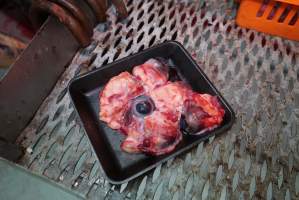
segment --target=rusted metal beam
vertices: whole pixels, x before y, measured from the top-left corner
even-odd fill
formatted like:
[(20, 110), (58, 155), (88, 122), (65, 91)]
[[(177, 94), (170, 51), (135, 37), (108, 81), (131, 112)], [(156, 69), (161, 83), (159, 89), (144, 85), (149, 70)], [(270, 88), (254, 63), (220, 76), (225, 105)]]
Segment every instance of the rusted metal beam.
[(54, 17), (49, 17), (48, 19), (37, 33), (31, 42), (10, 68), (8, 72), (0, 82), (0, 125), (1, 129), (0, 134), (0, 139), (9, 143), (13, 143), (32, 118), (38, 108), (50, 92), (63, 71), (77, 51), (80, 45), (69, 30)]
[(99, 23), (100, 22), (104, 22), (106, 19), (106, 11), (102, 5), (98, 0), (86, 0), (86, 2), (93, 11)]

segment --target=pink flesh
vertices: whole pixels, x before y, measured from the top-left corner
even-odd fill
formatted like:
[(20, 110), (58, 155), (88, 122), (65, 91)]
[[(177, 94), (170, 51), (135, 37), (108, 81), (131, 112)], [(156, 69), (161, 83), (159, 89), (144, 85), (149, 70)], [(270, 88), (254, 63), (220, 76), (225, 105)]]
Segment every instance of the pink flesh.
[(114, 129), (118, 129), (122, 128), (125, 118), (125, 113), (128, 108), (128, 104), (131, 99), (142, 94), (143, 92), (143, 88), (139, 81), (133, 76), (127, 72), (123, 72), (117, 76), (113, 77), (105, 87), (101, 93), (99, 97), (100, 103), (100, 119), (108, 124), (108, 126)]
[[(134, 67), (132, 76), (129, 72), (124, 72), (112, 78), (107, 84), (100, 95), (100, 119), (108, 124), (109, 127), (120, 130), (127, 135), (126, 139), (122, 142), (121, 147), (124, 151), (131, 153), (137, 153), (142, 152), (153, 155), (159, 155), (171, 152), (182, 139), (182, 134), (180, 131), (179, 123), (181, 115), (185, 115), (187, 120), (191, 124), (201, 126), (205, 131), (216, 127), (220, 125), (223, 119), (224, 111), (216, 98), (208, 94), (200, 94), (195, 92), (189, 87), (180, 81), (172, 82), (168, 81), (168, 73), (159, 61), (152, 59), (139, 66)], [(132, 113), (132, 100), (141, 95), (145, 95), (151, 98), (155, 106), (155, 110), (151, 113), (143, 117), (137, 116)]]
[(168, 74), (163, 65), (158, 61), (154, 59), (149, 59), (148, 61), (141, 65), (134, 67), (132, 74), (140, 80), (143, 85), (144, 89), (148, 92), (155, 88), (163, 85), (167, 83), (168, 78)]

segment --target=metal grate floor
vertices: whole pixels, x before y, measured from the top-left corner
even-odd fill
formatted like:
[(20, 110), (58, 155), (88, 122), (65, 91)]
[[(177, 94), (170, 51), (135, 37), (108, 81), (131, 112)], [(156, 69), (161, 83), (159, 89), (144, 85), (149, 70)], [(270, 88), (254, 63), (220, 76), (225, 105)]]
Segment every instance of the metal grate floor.
[[(51, 93), (45, 101), (30, 124), (23, 132), (18, 141), (27, 151), (19, 163), (35, 173), (48, 177), (90, 199), (237, 199), (299, 199), (299, 47), (297, 43), (238, 27), (234, 20), (237, 8), (233, 0), (162, 1), (148, 0), (127, 0), (127, 5), (130, 15), (125, 23), (116, 23), (112, 8), (109, 12), (109, 23), (99, 25), (94, 31), (94, 42), (88, 47), (77, 54)], [(93, 154), (84, 131), (79, 124), (66, 90), (70, 78), (166, 40), (177, 40), (185, 46), (236, 111), (237, 121), (231, 130), (221, 136), (213, 138), (184, 155), (178, 157), (158, 167), (153, 171), (135, 180), (120, 186), (114, 186), (105, 181), (98, 162)]]

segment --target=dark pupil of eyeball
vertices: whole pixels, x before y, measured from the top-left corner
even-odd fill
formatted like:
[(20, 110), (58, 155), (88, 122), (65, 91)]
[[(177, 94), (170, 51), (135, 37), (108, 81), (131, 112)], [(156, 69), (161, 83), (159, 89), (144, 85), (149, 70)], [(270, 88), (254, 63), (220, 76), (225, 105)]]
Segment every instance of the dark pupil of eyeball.
[(150, 113), (152, 109), (151, 106), (151, 105), (148, 101), (144, 101), (139, 103), (136, 105), (136, 111), (141, 114), (145, 115)]

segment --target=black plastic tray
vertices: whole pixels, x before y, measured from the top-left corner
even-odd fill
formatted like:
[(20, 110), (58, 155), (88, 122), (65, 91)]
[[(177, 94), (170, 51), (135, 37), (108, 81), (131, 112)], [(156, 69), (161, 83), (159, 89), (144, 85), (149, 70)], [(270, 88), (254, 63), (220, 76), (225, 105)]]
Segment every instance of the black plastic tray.
[[(170, 41), (150, 48), (138, 53), (119, 60), (81, 76), (73, 79), (69, 86), (69, 93), (95, 152), (99, 160), (103, 170), (108, 180), (114, 184), (120, 184), (130, 180), (154, 168), (163, 162), (182, 153), (187, 151), (197, 144), (211, 136), (219, 134), (230, 128), (234, 121), (235, 115), (232, 109), (226, 101), (200, 68), (179, 42)], [(110, 78), (124, 71), (131, 71), (134, 66), (139, 65), (151, 58), (162, 57), (166, 59), (171, 59), (182, 75), (195, 91), (202, 93), (208, 93), (212, 95), (217, 95), (225, 110), (224, 120), (222, 125), (212, 131), (207, 132), (202, 135), (196, 136), (188, 136), (184, 135), (182, 140), (175, 150), (168, 154), (156, 157), (143, 154), (129, 154), (119, 149), (124, 136), (108, 127), (105, 123), (100, 121), (98, 116), (99, 110), (98, 100), (98, 95), (100, 91)]]

